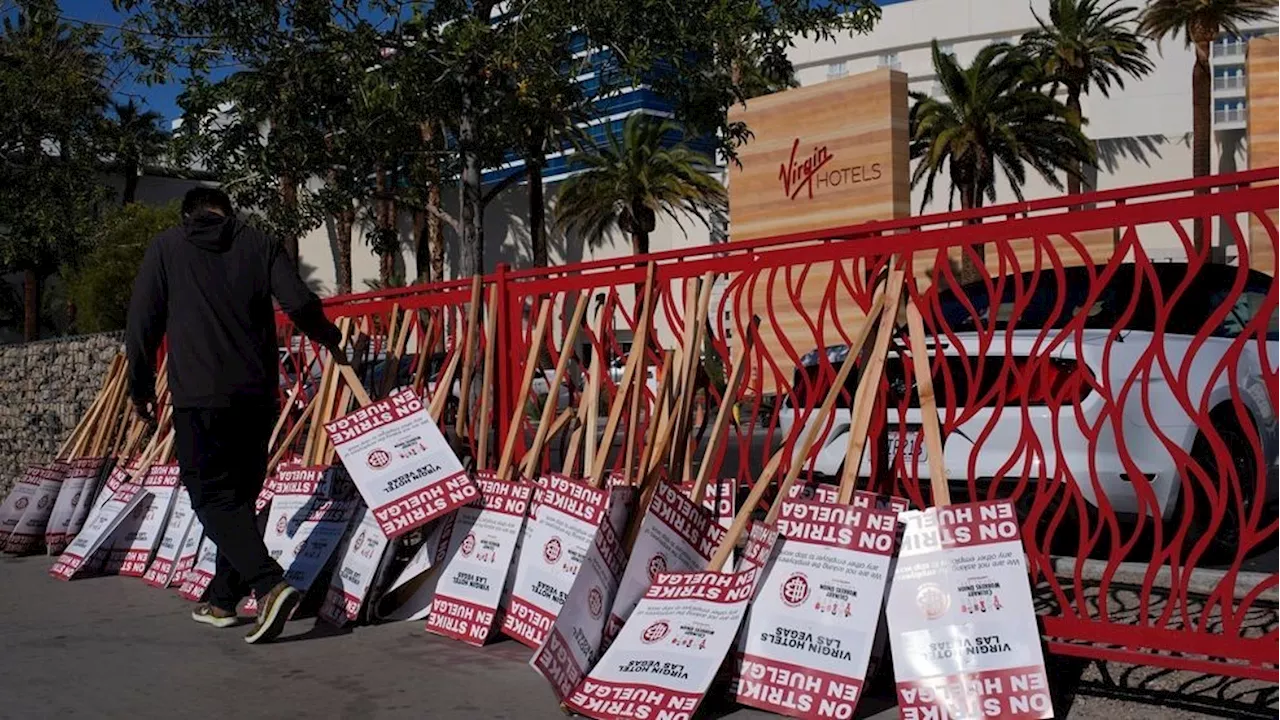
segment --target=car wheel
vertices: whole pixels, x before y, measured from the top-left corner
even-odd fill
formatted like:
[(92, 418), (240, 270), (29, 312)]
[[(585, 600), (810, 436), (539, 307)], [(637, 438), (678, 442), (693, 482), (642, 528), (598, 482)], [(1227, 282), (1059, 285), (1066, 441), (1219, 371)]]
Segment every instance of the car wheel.
[(1204, 537), (1211, 538), (1202, 557), (1213, 562), (1231, 562), (1239, 548), (1242, 526), (1251, 509), (1256, 490), (1257, 460), (1245, 434), (1233, 419), (1215, 427), (1217, 433), (1225, 445), (1240, 485), (1238, 489), (1230, 484), (1229, 475), (1218, 470), (1218, 462), (1210, 442), (1202, 433), (1197, 436), (1190, 453), (1192, 460), (1204, 470), (1208, 482), (1215, 483), (1219, 504), (1225, 506), (1222, 516), (1214, 523), (1214, 507), (1206, 490), (1199, 479), (1192, 475), (1187, 479), (1191, 493), (1191, 508), (1187, 507), (1186, 485), (1180, 494), (1171, 523), (1173, 532), (1177, 531), (1187, 513), (1191, 515), (1185, 547), (1190, 548)]

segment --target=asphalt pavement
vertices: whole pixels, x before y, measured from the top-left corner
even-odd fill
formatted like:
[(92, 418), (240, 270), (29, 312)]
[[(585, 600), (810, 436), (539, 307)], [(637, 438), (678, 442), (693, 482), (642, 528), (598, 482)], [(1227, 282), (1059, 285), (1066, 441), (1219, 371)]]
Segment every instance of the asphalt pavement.
[[(420, 623), (392, 624), (335, 631), (310, 619), (294, 620), (277, 644), (250, 647), (241, 642), (244, 629), (216, 630), (189, 620), (190, 605), (171, 592), (152, 589), (137, 579), (112, 577), (60, 582), (47, 576), (50, 558), (0, 559), (0, 718), (168, 718), (172, 717), (467, 718), (564, 718), (546, 684), (526, 665), (531, 651), (509, 640), (478, 649), (426, 634)], [(1112, 720), (1277, 717), (1276, 685), (1153, 669), (1052, 659), (1050, 670), (1061, 717)], [(885, 673), (869, 687), (858, 717), (893, 719), (891, 678)], [(704, 717), (741, 719), (773, 716), (735, 708), (720, 698), (708, 698)]]

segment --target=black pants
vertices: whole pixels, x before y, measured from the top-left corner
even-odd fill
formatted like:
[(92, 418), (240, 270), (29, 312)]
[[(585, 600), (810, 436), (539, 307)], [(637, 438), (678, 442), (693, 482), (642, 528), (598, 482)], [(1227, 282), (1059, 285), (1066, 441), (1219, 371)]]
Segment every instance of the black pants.
[(193, 509), (218, 551), (215, 575), (209, 586), (208, 601), (217, 608), (232, 611), (251, 589), (258, 598), (264, 598), (273, 587), (283, 579), (283, 570), (267, 551), (255, 518), (255, 500), (264, 483), (269, 439), (275, 412), (269, 405), (225, 408), (175, 408), (173, 416), (176, 449), (183, 483), (189, 493)]

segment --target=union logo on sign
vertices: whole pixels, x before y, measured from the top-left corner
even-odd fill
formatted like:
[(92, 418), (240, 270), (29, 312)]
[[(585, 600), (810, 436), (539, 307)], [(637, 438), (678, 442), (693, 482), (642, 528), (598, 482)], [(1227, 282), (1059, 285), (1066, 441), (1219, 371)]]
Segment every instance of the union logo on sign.
[(656, 580), (658, 574), (667, 571), (667, 564), (664, 556), (660, 553), (655, 555), (649, 560), (648, 567), (648, 573), (651, 582)]
[(354, 549), (358, 551), (363, 545), (365, 541), (365, 534), (362, 530), (357, 537), (354, 543)]
[(79, 503), (82, 494), (78, 492), (73, 495), (73, 497), (70, 503), (74, 506)]
[(549, 564), (553, 564), (560, 558), (562, 551), (562, 546), (559, 538), (553, 537), (544, 544), (543, 552), (544, 560)]
[(390, 464), (391, 460), (390, 454), (380, 448), (376, 448), (369, 453), (366, 459), (366, 462), (370, 468), (377, 470), (385, 467)]
[(919, 586), (916, 596), (916, 603), (926, 618), (930, 620), (936, 619), (944, 615), (949, 609), (951, 602), (950, 595), (935, 583), (926, 583)]
[(29, 502), (28, 498), (23, 497), (18, 499), (15, 503), (15, 509), (19, 510), (23, 510), (28, 506)]
[(651, 624), (642, 632), (641, 639), (645, 644), (654, 644), (666, 637), (670, 630), (669, 624), (664, 620), (659, 620)]
[(599, 619), (603, 611), (603, 597), (602, 593), (598, 587), (593, 587), (589, 590), (588, 597), (588, 609), (592, 618)]
[(460, 546), (460, 551), (464, 557), (470, 556), (475, 547), (475, 538), (474, 533), (469, 533), (463, 540)]
[(805, 602), (809, 594), (809, 584), (805, 575), (797, 572), (788, 577), (782, 584), (780, 590), (780, 595), (783, 602), (790, 607), (797, 607)]
[(45, 495), (41, 495), (39, 499), (37, 505), (38, 509), (42, 510), (48, 507), (50, 500), (49, 496)]
[(281, 516), (278, 520), (276, 526), (276, 530), (278, 535), (283, 535), (286, 529), (287, 525), (287, 517)]

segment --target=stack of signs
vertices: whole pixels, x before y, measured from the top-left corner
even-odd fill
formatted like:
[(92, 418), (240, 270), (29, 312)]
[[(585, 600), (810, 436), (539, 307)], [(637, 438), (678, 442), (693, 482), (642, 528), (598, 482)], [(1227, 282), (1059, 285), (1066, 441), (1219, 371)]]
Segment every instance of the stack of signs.
[(147, 569), (143, 579), (150, 586), (163, 589), (169, 586), (177, 565), (179, 556), (195, 523), (195, 517), (191, 506), (189, 493), (179, 489), (171, 514), (162, 536), (156, 556)]
[(178, 490), (179, 478), (179, 468), (176, 464), (168, 465), (153, 465), (147, 474), (142, 486), (152, 499), (144, 510), (140, 507), (141, 515), (135, 527), (128, 527), (137, 511), (116, 532), (124, 534), (118, 539), (108, 563), (109, 569), (119, 564), (119, 574), (130, 577), (142, 577), (145, 573), (153, 552), (159, 544)]
[(384, 534), (393, 539), (477, 499), (479, 492), (417, 395), (411, 390), (405, 390), (329, 423), (325, 427), (339, 455)]
[(618, 636), (593, 669), (565, 701), (565, 706), (573, 711), (600, 720), (692, 717), (730, 649), (752, 596), (759, 568), (733, 574), (711, 572), (659, 574)]
[(90, 518), (81, 531), (68, 546), (51, 569), (50, 574), (58, 579), (69, 580), (82, 569), (87, 559), (93, 557), (115, 531), (126, 517), (132, 514), (147, 496), (140, 485), (135, 483), (126, 483), (114, 492)]
[(508, 572), (527, 514), (533, 487), (530, 483), (501, 481), (490, 473), (478, 473), (476, 479), (481, 495), (480, 500), (462, 508), (457, 512), (445, 563), (440, 576), (426, 626), (428, 631), (478, 646), (483, 645), (490, 636), (501, 601)]
[(531, 660), (532, 667), (550, 683), (558, 699), (564, 701), (594, 666), (606, 648), (606, 635), (610, 608), (614, 603), (627, 561), (623, 540), (629, 514), (626, 501), (612, 501), (606, 521), (601, 523), (563, 607), (546, 635), (545, 641)]
[(203, 536), (203, 525), (193, 512), (190, 527), (179, 552), (178, 559), (172, 572), (167, 587), (182, 586), (188, 574), (195, 566), (199, 553)]
[(45, 532), (45, 544), (50, 555), (60, 554), (72, 537), (79, 531), (88, 512), (92, 495), (105, 462), (105, 458), (80, 458), (71, 461)]
[(321, 468), (311, 479), (288, 489), (297, 489), (305, 492), (280, 492), (281, 486), (277, 482), (277, 492), (271, 502), (264, 541), (270, 554), (285, 570), (285, 579), (295, 588), (305, 593), (328, 562), (346, 531), (357, 503), (355, 498), (335, 499), (322, 488), (332, 485)]
[(318, 616), (338, 628), (357, 619), (388, 543), (387, 539), (366, 507), (360, 504), (357, 521), (351, 523), (343, 542), (337, 570), (333, 573), (325, 599)]
[(27, 475), (36, 477), (37, 482), (34, 493), (27, 503), (25, 509), (12, 529), (2, 550), (9, 553), (27, 554), (37, 550), (44, 539), (47, 527), (63, 483), (67, 468), (65, 464), (58, 463), (47, 467), (35, 466), (28, 469)]
[(744, 631), (739, 640), (733, 688), (738, 703), (799, 718), (852, 718), (868, 669), (896, 537), (896, 516), (890, 512), (825, 503), (788, 500), (783, 503), (777, 523), (782, 540), (780, 548), (764, 571), (760, 592), (750, 609)]
[(549, 475), (535, 494), (533, 516), (528, 534), (523, 540), (502, 629), (505, 634), (532, 648), (540, 647), (566, 599), (599, 526), (605, 515), (610, 493), (560, 475)]
[(691, 572), (705, 567), (725, 535), (725, 530), (712, 520), (711, 515), (674, 486), (666, 483), (658, 483), (634, 544), (632, 552), (611, 610), (607, 638), (614, 638), (657, 575), (666, 572), (678, 573)]
[(218, 554), (216, 545), (207, 535), (200, 544), (195, 563), (184, 577), (178, 594), (185, 599), (193, 601), (201, 601), (216, 571), (216, 563)]
[(902, 513), (905, 529), (890, 592), (887, 613), (900, 712), (906, 718), (948, 718), (991, 717), (1027, 719), (1052, 717), (1052, 706), (1015, 510), (1009, 501), (991, 501)]

